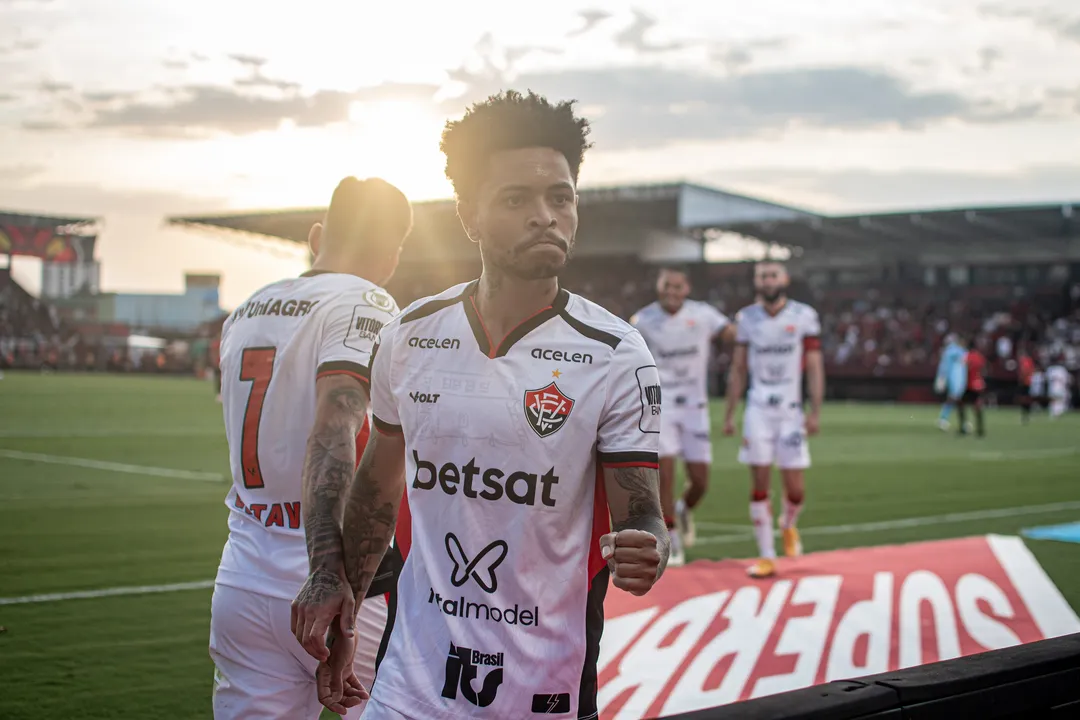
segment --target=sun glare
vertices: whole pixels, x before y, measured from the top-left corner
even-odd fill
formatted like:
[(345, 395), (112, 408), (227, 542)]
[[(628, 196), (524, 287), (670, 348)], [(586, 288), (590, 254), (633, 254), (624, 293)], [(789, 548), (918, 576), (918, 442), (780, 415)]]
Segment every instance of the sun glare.
[(385, 101), (374, 103), (354, 104), (350, 109), (351, 128), (349, 133), (355, 144), (347, 153), (357, 166), (357, 172), (381, 177), (397, 185), (413, 199), (424, 199), (449, 195), (449, 186), (443, 175), (443, 157), (438, 147), (443, 120), (425, 109), (404, 101)]

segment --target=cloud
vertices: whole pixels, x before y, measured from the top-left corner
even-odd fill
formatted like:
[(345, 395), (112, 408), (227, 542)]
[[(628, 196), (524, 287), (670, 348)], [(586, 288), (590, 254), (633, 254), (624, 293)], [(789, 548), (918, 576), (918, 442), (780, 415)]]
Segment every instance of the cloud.
[[(862, 129), (878, 127), (920, 128), (940, 120), (957, 118), (973, 122), (1003, 122), (1040, 113), (1040, 106), (1004, 107), (987, 100), (973, 100), (953, 92), (916, 92), (895, 76), (882, 71), (857, 67), (814, 68), (761, 72), (730, 77), (656, 67), (630, 67), (618, 69), (590, 70), (522, 75), (513, 82), (497, 84), (540, 92), (556, 98), (572, 98), (603, 109), (594, 120), (595, 138), (606, 149), (654, 146), (677, 140), (704, 140), (759, 135), (796, 126)], [(480, 99), (500, 88), (494, 83), (471, 87), (466, 102)], [(462, 106), (462, 100), (454, 99), (443, 111)]]
[(167, 69), (176, 70), (182, 70), (186, 69), (190, 66), (187, 61), (174, 59), (166, 59), (162, 61), (162, 66)]
[(0, 93), (0, 104), (4, 103), (13, 102), (17, 99), (17, 96), (9, 93)]
[(295, 95), (282, 98), (270, 98), (246, 95), (227, 88), (211, 86), (190, 86), (184, 90), (180, 99), (170, 103), (156, 103), (138, 100), (114, 108), (98, 110), (89, 127), (140, 129), (174, 132), (179, 135), (211, 131), (219, 131), (232, 134), (246, 134), (275, 129), (287, 118), (300, 126), (326, 125), (346, 120), (353, 96), (342, 92), (322, 90), (306, 97)]
[(74, 89), (72, 85), (68, 83), (50, 81), (46, 80), (41, 82), (38, 87), (40, 91), (49, 94), (60, 94), (70, 91)]
[(979, 51), (980, 67), (983, 72), (990, 72), (993, 68), (1004, 56), (1003, 52), (1000, 49), (992, 47), (984, 47)]
[(578, 17), (582, 19), (584, 23), (581, 27), (569, 32), (568, 37), (574, 37), (588, 33), (605, 20), (611, 17), (611, 13), (603, 10), (595, 9), (587, 9), (578, 13)]
[(714, 44), (710, 50), (709, 55), (712, 62), (722, 67), (730, 74), (734, 74), (749, 66), (760, 51), (781, 50), (790, 46), (791, 42), (789, 38), (776, 37), (735, 44), (723, 43)]
[(635, 18), (632, 24), (617, 34), (614, 39), (618, 46), (630, 49), (642, 54), (665, 52), (686, 48), (688, 43), (678, 41), (660, 44), (650, 43), (646, 38), (647, 33), (657, 24), (657, 20), (637, 9), (633, 10)]
[(94, 92), (81, 95), (82, 106), (87, 114), (78, 120), (66, 122), (50, 119), (36, 119), (23, 122), (24, 130), (52, 131), (82, 127), (125, 130), (144, 135), (175, 138), (202, 137), (217, 133), (241, 135), (277, 129), (286, 119), (301, 127), (323, 126), (348, 121), (352, 104), (395, 100), (429, 104), (440, 87), (426, 84), (389, 83), (350, 92), (320, 90), (306, 96), (295, 91), (295, 84), (262, 78), (244, 80), (241, 84), (279, 86), (294, 90), (274, 97), (250, 94), (235, 88), (199, 85), (168, 89), (164, 94), (167, 99), (151, 98), (131, 93)]
[(267, 61), (267, 59), (256, 56), (244, 54), (230, 54), (228, 57), (232, 60), (242, 65), (257, 69), (263, 66)]
[(466, 86), (463, 96), (435, 102), (438, 84), (389, 83), (352, 91), (324, 90), (303, 94), (294, 84), (257, 75), (237, 82), (237, 87), (193, 85), (169, 89), (157, 96), (87, 93), (81, 96), (82, 109), (75, 122), (61, 123), (52, 118), (24, 123), (29, 130), (54, 130), (65, 126), (119, 129), (150, 136), (201, 137), (216, 133), (239, 135), (274, 130), (287, 120), (299, 126), (322, 126), (349, 121), (351, 105), (391, 100), (411, 102), (448, 116), (459, 115), (464, 107), (504, 88), (529, 89), (599, 109), (592, 118), (598, 142), (607, 150), (661, 146), (676, 141), (696, 141), (765, 135), (794, 127), (869, 129), (882, 127), (921, 128), (949, 118), (975, 123), (1001, 123), (1034, 117), (1052, 112), (1074, 114), (1074, 109), (1060, 98), (1018, 106), (1006, 106), (992, 100), (966, 97), (954, 91), (915, 91), (898, 77), (884, 71), (860, 67), (810, 68), (766, 71), (724, 76), (697, 71), (658, 67), (636, 67), (524, 73), (511, 80), (491, 54), (482, 54), (483, 69), (451, 71), (450, 77)]
[(203, 197), (165, 191), (116, 188), (93, 185), (46, 182), (42, 183), (14, 182), (5, 175), (11, 168), (2, 168), (0, 172), (0, 186), (3, 190), (5, 205), (26, 211), (63, 214), (96, 216), (116, 214), (160, 217), (167, 214), (192, 214), (218, 212), (228, 208), (227, 198)]
[(18, 39), (6, 45), (0, 45), (0, 55), (7, 55), (35, 50), (42, 45), (42, 41), (37, 39)]
[(987, 4), (980, 7), (981, 13), (987, 17), (999, 19), (1025, 19), (1029, 20), (1039, 27), (1063, 39), (1080, 43), (1080, 16), (1064, 14), (1053, 9), (1044, 7), (1038, 8), (1014, 8), (999, 4)]
[(0, 166), (0, 185), (6, 188), (11, 187), (17, 187), (39, 175), (46, 169), (43, 165), (31, 164), (21, 164), (10, 166)]

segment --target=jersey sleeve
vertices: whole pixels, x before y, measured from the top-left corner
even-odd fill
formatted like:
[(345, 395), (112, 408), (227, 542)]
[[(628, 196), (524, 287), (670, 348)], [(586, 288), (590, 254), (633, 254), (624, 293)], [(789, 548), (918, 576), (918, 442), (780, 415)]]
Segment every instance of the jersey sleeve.
[(606, 467), (658, 467), (658, 448), (661, 414), (661, 387), (656, 364), (641, 335), (635, 330), (623, 338), (616, 349), (609, 368), (607, 397), (598, 427), (597, 446), (600, 463)]
[(710, 335), (715, 336), (726, 328), (731, 322), (727, 316), (714, 307), (706, 304), (705, 307), (705, 317), (707, 325), (709, 329)]
[(745, 309), (737, 313), (734, 321), (736, 325), (736, 344), (745, 346), (749, 345), (750, 339), (749, 334), (745, 320), (746, 316)]
[(373, 346), (384, 325), (392, 320), (397, 311), (397, 306), (389, 295), (382, 291), (374, 288), (360, 295), (346, 294), (339, 296), (327, 312), (320, 337), (316, 373), (317, 378), (338, 374), (350, 375), (364, 382), (369, 382), (369, 367)]
[(816, 310), (807, 306), (807, 316), (804, 321), (803, 326), (803, 346), (804, 352), (807, 352), (821, 349), (821, 325), (819, 315)]
[(371, 409), (374, 425), (377, 431), (386, 434), (401, 434), (402, 430), (392, 382), (392, 366), (394, 329), (398, 326), (393, 324), (383, 330), (372, 349), (369, 366)]

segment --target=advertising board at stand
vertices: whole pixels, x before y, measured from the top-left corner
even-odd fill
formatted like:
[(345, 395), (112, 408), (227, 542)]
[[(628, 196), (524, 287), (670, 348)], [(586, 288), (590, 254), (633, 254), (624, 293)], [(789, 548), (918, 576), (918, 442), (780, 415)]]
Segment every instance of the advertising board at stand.
[(853, 678), (1080, 632), (1080, 620), (1026, 546), (1016, 537), (988, 536), (952, 540), (818, 553), (779, 562), (780, 575), (765, 581), (751, 580), (745, 573), (750, 561), (700, 561), (669, 570), (651, 593), (641, 598), (610, 588), (606, 603), (606, 621), (599, 659), (599, 702), (601, 720), (651, 718), (707, 708), (836, 680)]
[(9, 254), (17, 256), (35, 257), (52, 263), (89, 262), (93, 259), (94, 245), (97, 237), (57, 233), (52, 227), (30, 227), (0, 222), (0, 255)]

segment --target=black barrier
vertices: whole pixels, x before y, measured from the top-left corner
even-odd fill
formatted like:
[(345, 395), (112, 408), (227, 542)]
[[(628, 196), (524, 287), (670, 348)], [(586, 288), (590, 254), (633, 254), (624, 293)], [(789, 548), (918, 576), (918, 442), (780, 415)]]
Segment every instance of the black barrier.
[(959, 718), (985, 720), (1024, 720), (1044, 718), (1080, 718), (1080, 633), (1019, 646), (862, 678), (834, 682), (748, 701), (666, 717), (663, 720), (949, 720)]

